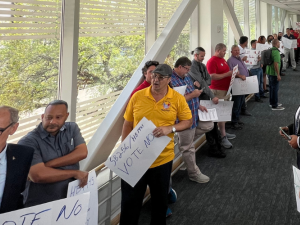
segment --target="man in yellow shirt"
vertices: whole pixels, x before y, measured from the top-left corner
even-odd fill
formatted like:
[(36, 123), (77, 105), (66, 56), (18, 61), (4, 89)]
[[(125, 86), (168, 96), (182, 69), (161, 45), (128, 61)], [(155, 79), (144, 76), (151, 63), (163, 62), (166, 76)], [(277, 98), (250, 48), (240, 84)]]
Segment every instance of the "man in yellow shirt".
[[(168, 86), (171, 80), (172, 71), (171, 67), (165, 64), (162, 64), (157, 66), (152, 75), (151, 86), (135, 93), (130, 100), (126, 109), (122, 133), (122, 142), (127, 136), (140, 121), (144, 117), (153, 122), (157, 128), (153, 129), (153, 133), (156, 138), (163, 136), (168, 136), (172, 139), (155, 161), (139, 181), (133, 188), (123, 180), (121, 181), (122, 195), (121, 212), (120, 225), (133, 225), (138, 224), (139, 216), (143, 201), (143, 198), (148, 184), (149, 185), (152, 201), (151, 224), (160, 225), (166, 224), (167, 199), (169, 190), (169, 182), (172, 168), (172, 164), (174, 157), (174, 143), (173, 139), (175, 131), (182, 131), (191, 127), (192, 123), (192, 115), (184, 97), (180, 94)], [(180, 122), (175, 124), (176, 118)]]

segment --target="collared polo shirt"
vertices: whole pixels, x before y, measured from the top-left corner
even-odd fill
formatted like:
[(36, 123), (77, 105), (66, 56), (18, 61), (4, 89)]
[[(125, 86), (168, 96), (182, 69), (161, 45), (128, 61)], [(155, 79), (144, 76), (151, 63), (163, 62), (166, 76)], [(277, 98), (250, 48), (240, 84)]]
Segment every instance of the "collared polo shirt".
[(281, 62), (281, 58), (279, 49), (275, 47), (274, 47), (270, 49), (272, 49), (272, 57), (273, 63), (271, 65), (267, 65), (266, 70), (266, 74), (268, 75), (277, 76), (276, 71), (275, 73), (274, 62), (277, 62), (278, 64), (278, 70), (280, 71)]
[[(66, 122), (57, 134), (56, 136), (50, 135), (43, 127), (41, 122), (38, 127), (29, 133), (17, 143), (34, 148), (34, 153), (32, 162), (31, 167), (39, 163), (45, 163), (49, 161), (66, 155), (70, 153), (79, 145), (85, 143), (85, 142), (80, 132), (80, 130), (77, 124), (73, 122)], [(23, 194), (24, 198), (25, 206), (28, 207), (40, 204), (65, 198), (67, 193), (68, 183), (75, 179), (71, 178), (66, 180), (53, 183), (34, 183), (30, 181), (27, 181), (25, 190)], [(79, 163), (75, 164), (61, 167), (55, 169), (68, 170), (79, 170)]]
[(3, 196), (5, 186), (7, 170), (7, 155), (6, 157), (7, 143), (6, 146), (2, 152), (0, 154), (0, 207), (1, 205), (1, 204)]
[[(173, 87), (186, 86), (184, 85), (188, 86), (186, 88), (185, 95), (192, 93), (195, 90), (193, 82), (189, 76), (185, 76), (184, 78), (180, 77), (173, 69), (173, 73), (171, 77), (171, 82)], [(199, 101), (198, 97), (196, 97), (187, 102), (190, 109), (192, 113), (193, 120), (193, 124), (191, 128), (192, 129), (196, 128), (197, 127), (199, 118), (198, 117)]]
[(232, 56), (228, 59), (227, 63), (232, 71), (233, 69), (236, 65), (238, 65), (238, 69), (240, 74), (245, 76), (248, 77), (249, 75), (248, 69), (247, 68), (244, 62), (242, 61), (240, 56), (236, 57)]
[(130, 97), (132, 97), (134, 93), (136, 93), (138, 91), (150, 86), (152, 84), (148, 83), (145, 79), (144, 82), (141, 84), (132, 92)]
[[(168, 86), (168, 91), (166, 95), (161, 100), (157, 102), (151, 94), (151, 90), (152, 86), (148, 87), (135, 93), (130, 100), (128, 104), (123, 118), (127, 121), (133, 122), (133, 128), (145, 117), (150, 120), (154, 123), (156, 127), (165, 126), (170, 126), (174, 125), (177, 118), (181, 121), (184, 120), (188, 120), (192, 118), (192, 115), (185, 98), (180, 94)], [(162, 152), (154, 162), (150, 168), (154, 168), (167, 163), (173, 160), (175, 155), (174, 152), (174, 140), (173, 142), (174, 133), (170, 133), (168, 136), (172, 139)]]

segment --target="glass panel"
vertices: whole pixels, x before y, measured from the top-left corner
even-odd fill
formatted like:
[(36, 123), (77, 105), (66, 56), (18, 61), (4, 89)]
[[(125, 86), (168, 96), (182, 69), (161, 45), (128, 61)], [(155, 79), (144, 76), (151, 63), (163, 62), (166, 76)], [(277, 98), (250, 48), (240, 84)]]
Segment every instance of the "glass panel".
[(229, 39), (228, 35), (229, 37), (229, 24), (226, 16), (224, 12), (223, 13), (223, 42), (227, 47), (227, 49), (225, 57), (226, 61), (229, 57), (229, 55), (230, 49), (229, 42), (228, 37)]
[(249, 0), (249, 17), (250, 33), (250, 41), (256, 39), (257, 39), (256, 34), (256, 0)]
[(275, 8), (276, 7), (272, 6), (272, 34), (276, 32), (276, 23), (275, 12)]
[(244, 33), (244, 5), (243, 0), (234, 0), (234, 10), (238, 20), (243, 33)]

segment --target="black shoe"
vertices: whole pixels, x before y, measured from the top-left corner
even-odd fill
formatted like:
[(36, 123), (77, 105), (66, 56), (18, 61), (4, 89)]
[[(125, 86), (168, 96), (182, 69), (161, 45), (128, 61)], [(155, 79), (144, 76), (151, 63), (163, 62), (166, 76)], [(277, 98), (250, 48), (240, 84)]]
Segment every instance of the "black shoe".
[(263, 100), (256, 98), (255, 101), (258, 102), (263, 103)]
[(293, 70), (294, 71), (298, 71), (295, 67)]
[(240, 126), (244, 126), (244, 123), (240, 121), (238, 121), (238, 123)]
[(246, 111), (242, 111), (241, 114), (241, 115), (248, 116), (252, 116), (252, 114), (245, 110)]
[(224, 153), (221, 149), (219, 150), (213, 150), (208, 152), (208, 156), (210, 157), (221, 158), (225, 158), (226, 156), (225, 151)]
[(268, 98), (268, 96), (264, 96), (266, 95), (262, 96), (260, 97), (262, 98)]
[(267, 88), (265, 91), (264, 89), (264, 93), (269, 93), (269, 90)]
[(231, 129), (237, 130), (241, 130), (242, 129), (242, 125), (241, 127), (237, 122), (231, 124)]

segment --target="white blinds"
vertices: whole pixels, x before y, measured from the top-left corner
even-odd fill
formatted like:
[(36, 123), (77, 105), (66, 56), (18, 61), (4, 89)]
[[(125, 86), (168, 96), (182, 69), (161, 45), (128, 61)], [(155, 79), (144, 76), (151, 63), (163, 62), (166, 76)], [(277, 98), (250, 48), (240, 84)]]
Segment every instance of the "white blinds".
[(80, 0), (80, 37), (103, 36), (130, 35), (140, 35), (145, 33), (145, 0)]
[(59, 37), (60, 29), (61, 4), (61, 0), (4, 0), (0, 2), (0, 40), (12, 40), (29, 39), (33, 39), (50, 38)]

